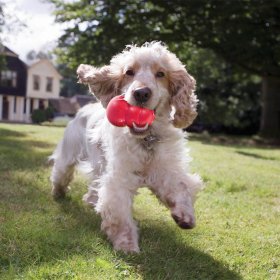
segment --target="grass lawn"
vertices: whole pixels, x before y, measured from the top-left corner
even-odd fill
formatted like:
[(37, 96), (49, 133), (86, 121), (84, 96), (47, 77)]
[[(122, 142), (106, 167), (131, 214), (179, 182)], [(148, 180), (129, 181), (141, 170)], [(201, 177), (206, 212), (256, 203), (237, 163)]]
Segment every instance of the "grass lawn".
[(192, 163), (192, 170), (201, 174), (206, 183), (206, 188), (200, 195), (196, 203), (197, 227), (190, 231), (184, 231), (178, 228), (172, 220), (169, 213), (147, 189), (142, 189), (135, 202), (134, 215), (139, 224), (141, 254), (127, 255), (113, 251), (112, 247), (100, 230), (100, 218), (87, 206), (83, 205), (81, 198), (86, 189), (86, 181), (78, 175), (72, 185), (72, 191), (66, 200), (57, 203), (51, 198), (49, 181), (50, 167), (46, 165), (47, 158), (62, 135), (63, 128), (24, 125), (0, 124), (0, 279), (99, 279), (223, 279), (280, 279), (280, 157), (280, 149), (247, 145), (238, 145), (238, 139), (229, 144), (228, 139), (206, 138), (194, 135), (190, 137), (191, 154), (194, 159)]

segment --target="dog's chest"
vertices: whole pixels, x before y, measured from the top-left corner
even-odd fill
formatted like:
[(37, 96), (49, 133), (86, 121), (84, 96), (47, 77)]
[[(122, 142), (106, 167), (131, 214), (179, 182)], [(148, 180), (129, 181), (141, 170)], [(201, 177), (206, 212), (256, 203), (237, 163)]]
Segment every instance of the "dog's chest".
[(160, 141), (159, 142), (159, 137), (155, 135), (149, 135), (144, 138), (145, 139), (140, 140), (140, 144), (144, 150), (148, 153), (154, 154), (155, 150), (156, 152), (156, 147)]
[(134, 174), (143, 177), (147, 176), (148, 173), (153, 162), (156, 157), (157, 151), (158, 151), (159, 141), (157, 137), (153, 136), (148, 136), (147, 138), (137, 141), (133, 147), (131, 156), (135, 159), (135, 164), (131, 165), (132, 170)]

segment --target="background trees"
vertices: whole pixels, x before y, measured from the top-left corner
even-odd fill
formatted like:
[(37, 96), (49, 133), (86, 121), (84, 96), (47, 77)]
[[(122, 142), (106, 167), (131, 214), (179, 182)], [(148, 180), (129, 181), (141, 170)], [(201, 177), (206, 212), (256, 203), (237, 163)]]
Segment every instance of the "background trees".
[(0, 0), (0, 69), (5, 68), (6, 66), (6, 62), (4, 54), (3, 56), (4, 48), (2, 40), (5, 41), (7, 32), (8, 33), (12, 33), (16, 34), (21, 31), (21, 29), (25, 27), (25, 25), (22, 20), (17, 17), (16, 13), (12, 12), (14, 11), (9, 11), (6, 9), (7, 5), (7, 1), (5, 2)]
[[(2, 5), (3, 5), (1, 1), (0, 2), (0, 33), (1, 35), (1, 31), (4, 24), (4, 15)], [(0, 40), (0, 70), (3, 66), (4, 68), (5, 62), (4, 58), (1, 54), (1, 49), (3, 48), (1, 40), (1, 37)]]
[[(164, 41), (183, 60), (194, 75), (205, 83), (199, 83), (198, 92), (202, 101), (201, 108), (204, 114), (200, 114), (202, 119), (206, 115), (211, 120), (211, 115), (219, 116), (219, 121), (222, 125), (231, 126), (239, 126), (250, 119), (248, 115), (257, 120), (259, 90), (256, 90), (257, 77), (262, 80), (263, 87), (261, 127), (261, 133), (266, 136), (275, 137), (280, 135), (280, 13), (280, 0), (274, 0), (237, 0), (233, 1), (203, 0), (190, 1), (186, 0), (112, 1), (106, 0), (92, 1), (80, 0), (71, 4), (58, 0), (53, 0), (56, 6), (57, 21), (68, 23), (68, 27), (60, 40), (58, 56), (73, 70), (80, 62), (98, 65), (108, 62), (111, 56), (122, 50), (123, 46), (132, 42), (140, 44), (146, 41), (155, 40)], [(225, 118), (221, 118), (220, 108)]]

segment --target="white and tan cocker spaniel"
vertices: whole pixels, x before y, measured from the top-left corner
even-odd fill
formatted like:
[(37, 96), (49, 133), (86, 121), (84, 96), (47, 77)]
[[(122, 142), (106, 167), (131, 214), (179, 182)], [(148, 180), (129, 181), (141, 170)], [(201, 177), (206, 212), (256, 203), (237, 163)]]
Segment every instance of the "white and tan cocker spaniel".
[[(148, 186), (164, 205), (168, 207), (175, 222), (183, 229), (192, 229), (195, 225), (195, 220), (193, 204), (197, 193), (202, 188), (202, 181), (198, 175), (189, 173), (188, 166), (190, 160), (182, 128), (189, 126), (197, 115), (196, 108), (198, 101), (194, 93), (195, 81), (193, 77), (189, 75), (184, 66), (175, 55), (159, 42), (150, 42), (140, 47), (134, 46), (129, 46), (121, 53), (112, 58), (110, 65), (99, 68), (87, 65), (80, 65), (77, 71), (80, 83), (88, 84), (91, 91), (101, 102), (94, 104), (90, 104), (82, 108), (68, 125), (63, 138), (51, 157), (54, 163), (51, 178), (53, 187), (52, 194), (56, 198), (65, 196), (76, 165), (82, 162), (89, 162), (91, 167), (89, 189), (82, 199), (93, 206), (102, 218), (101, 228), (112, 242), (115, 249), (127, 252), (139, 252), (137, 227), (132, 215), (133, 198), (140, 186)], [(111, 99), (118, 95), (122, 95), (129, 104), (155, 110), (155, 121), (147, 127), (117, 127), (110, 124), (106, 116), (106, 107)]]

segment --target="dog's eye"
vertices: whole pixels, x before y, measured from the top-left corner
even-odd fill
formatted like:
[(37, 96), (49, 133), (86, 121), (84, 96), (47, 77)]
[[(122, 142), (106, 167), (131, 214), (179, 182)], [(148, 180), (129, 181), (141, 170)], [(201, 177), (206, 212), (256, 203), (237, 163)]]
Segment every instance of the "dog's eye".
[(165, 76), (164, 72), (160, 71), (156, 73), (156, 77), (159, 78), (161, 78)]
[(129, 69), (124, 73), (129, 76), (134, 76), (135, 73), (134, 72), (132, 69)]

